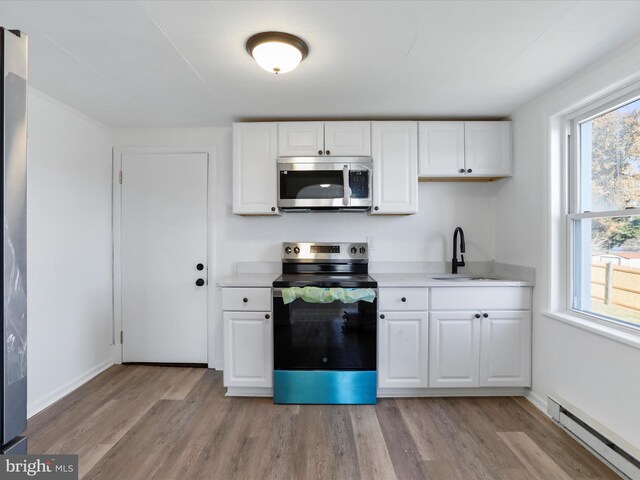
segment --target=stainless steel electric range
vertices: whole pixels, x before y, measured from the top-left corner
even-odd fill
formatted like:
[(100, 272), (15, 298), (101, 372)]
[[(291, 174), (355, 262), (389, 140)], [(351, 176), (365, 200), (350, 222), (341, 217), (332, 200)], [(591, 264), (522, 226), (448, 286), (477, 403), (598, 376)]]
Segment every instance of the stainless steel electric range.
[[(366, 243), (283, 243), (282, 248), (283, 274), (273, 282), (274, 342), (274, 402), (300, 404), (375, 404), (377, 385), (376, 356), (377, 342), (377, 282), (368, 275), (368, 252)], [(334, 296), (318, 304), (306, 295), (291, 301), (291, 287), (318, 287), (324, 289), (348, 289), (348, 291), (335, 290), (327, 291), (325, 295)], [(342, 298), (340, 294), (347, 294), (350, 298)], [(366, 297), (361, 300), (357, 293)]]

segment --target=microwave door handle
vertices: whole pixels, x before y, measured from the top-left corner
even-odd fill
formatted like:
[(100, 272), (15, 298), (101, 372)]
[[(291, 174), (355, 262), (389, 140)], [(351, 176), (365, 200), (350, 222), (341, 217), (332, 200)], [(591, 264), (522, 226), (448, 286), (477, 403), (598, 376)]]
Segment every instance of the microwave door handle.
[(343, 171), (343, 183), (344, 187), (343, 206), (350, 206), (350, 200), (352, 192), (349, 182), (349, 166), (344, 164)]

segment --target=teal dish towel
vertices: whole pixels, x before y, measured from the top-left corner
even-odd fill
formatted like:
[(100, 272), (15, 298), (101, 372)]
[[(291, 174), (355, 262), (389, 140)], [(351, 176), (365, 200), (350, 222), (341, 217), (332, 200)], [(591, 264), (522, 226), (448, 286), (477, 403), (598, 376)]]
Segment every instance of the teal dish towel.
[(359, 289), (347, 288), (329, 288), (309, 287), (294, 287), (282, 289), (282, 295), (284, 304), (288, 304), (299, 298), (308, 303), (330, 303), (337, 301), (347, 304), (355, 303), (359, 301), (365, 301), (371, 303), (375, 300), (376, 294), (374, 290), (370, 288)]

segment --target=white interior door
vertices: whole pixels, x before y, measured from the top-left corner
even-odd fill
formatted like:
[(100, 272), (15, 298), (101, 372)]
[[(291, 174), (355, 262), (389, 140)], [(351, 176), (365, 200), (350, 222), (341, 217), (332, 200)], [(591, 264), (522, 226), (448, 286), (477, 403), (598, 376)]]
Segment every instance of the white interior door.
[[(204, 153), (137, 153), (122, 155), (121, 276), (123, 340), (123, 362), (207, 363), (207, 201), (208, 156)], [(198, 264), (204, 267), (198, 271)]]

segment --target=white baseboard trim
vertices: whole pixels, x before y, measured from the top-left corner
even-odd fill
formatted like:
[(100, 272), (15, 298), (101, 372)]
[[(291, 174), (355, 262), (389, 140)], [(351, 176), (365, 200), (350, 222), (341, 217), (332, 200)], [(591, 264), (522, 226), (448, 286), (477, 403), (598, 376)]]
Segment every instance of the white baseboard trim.
[(545, 399), (532, 390), (524, 397), (529, 401), (537, 408), (541, 411), (547, 416), (549, 416), (547, 409), (547, 403)]
[(107, 369), (114, 364), (111, 357), (63, 385), (44, 396), (28, 403), (27, 408), (27, 418), (30, 418), (43, 410), (62, 398)]
[(486, 387), (478, 388), (475, 387), (471, 388), (377, 388), (377, 398), (401, 398), (424, 397), (460, 397), (505, 396), (525, 396), (525, 388), (517, 387)]
[(213, 369), (219, 371), (223, 371), (223, 361), (221, 360), (215, 360), (208, 363), (208, 368)]
[(234, 397), (273, 397), (273, 388), (269, 387), (227, 387), (227, 391), (225, 396)]
[[(458, 397), (462, 396), (466, 397), (473, 396), (525, 396), (525, 388), (514, 387), (510, 388), (489, 387), (489, 388), (430, 389), (420, 388), (408, 388), (404, 389), (394, 388), (379, 388), (377, 391), (377, 398), (399, 398), (422, 397)], [(273, 397), (273, 388), (249, 387), (227, 387), (227, 391), (226, 396)]]

